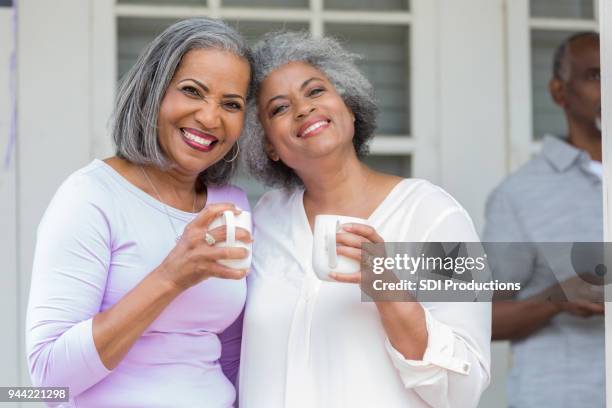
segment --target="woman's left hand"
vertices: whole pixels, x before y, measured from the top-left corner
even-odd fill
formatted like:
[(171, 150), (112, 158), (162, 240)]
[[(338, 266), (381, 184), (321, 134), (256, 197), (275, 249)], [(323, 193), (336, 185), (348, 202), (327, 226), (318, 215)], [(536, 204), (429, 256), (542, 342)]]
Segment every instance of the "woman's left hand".
[[(372, 243), (373, 244), (383, 244), (384, 240), (377, 232), (374, 228), (368, 225), (356, 223), (342, 224), (342, 231), (336, 234), (337, 250), (337, 254), (356, 260), (360, 263), (363, 255), (362, 244)], [(347, 283), (353, 283), (360, 284), (362, 279), (362, 272), (357, 272), (352, 274), (329, 273), (329, 277), (338, 282)], [(366, 254), (370, 256), (374, 254)]]

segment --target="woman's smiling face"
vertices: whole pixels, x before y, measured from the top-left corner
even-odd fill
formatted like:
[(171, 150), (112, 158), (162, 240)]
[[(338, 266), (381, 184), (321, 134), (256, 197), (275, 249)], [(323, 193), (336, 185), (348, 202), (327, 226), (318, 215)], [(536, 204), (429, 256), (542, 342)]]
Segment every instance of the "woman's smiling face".
[(161, 103), (158, 118), (158, 142), (169, 160), (183, 173), (198, 174), (218, 161), (226, 155), (241, 134), (243, 128), (245, 111), (245, 103), (250, 75), (250, 67), (246, 60), (228, 51), (210, 48), (211, 49), (194, 49), (184, 55), (168, 87)]
[(352, 143), (355, 117), (334, 86), (321, 71), (305, 62), (291, 62), (271, 72), (262, 83), (257, 101), (260, 120), (266, 135), (269, 155), (272, 160), (280, 159), (288, 166), (296, 170), (312, 164), (312, 159), (323, 157), (335, 151), (349, 148), (354, 150)]

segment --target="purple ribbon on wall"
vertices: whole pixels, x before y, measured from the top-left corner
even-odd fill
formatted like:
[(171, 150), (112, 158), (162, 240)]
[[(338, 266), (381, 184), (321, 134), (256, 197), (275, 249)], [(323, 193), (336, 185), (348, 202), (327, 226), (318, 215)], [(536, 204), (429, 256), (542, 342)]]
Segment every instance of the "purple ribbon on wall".
[(4, 166), (7, 171), (10, 165), (12, 156), (14, 152), (17, 134), (17, 46), (18, 4), (18, 0), (13, 0), (12, 15), (13, 37), (13, 47), (9, 61), (9, 87), (11, 106), (11, 115), (8, 141), (4, 157)]

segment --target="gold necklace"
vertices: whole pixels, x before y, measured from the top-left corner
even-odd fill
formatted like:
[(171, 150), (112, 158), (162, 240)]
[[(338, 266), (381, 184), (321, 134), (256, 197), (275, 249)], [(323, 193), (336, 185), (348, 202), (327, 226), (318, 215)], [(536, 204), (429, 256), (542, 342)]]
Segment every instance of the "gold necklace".
[[(175, 241), (178, 242), (181, 238), (183, 234), (179, 235), (170, 215), (168, 210), (168, 206), (166, 204), (163, 200), (159, 192), (143, 167), (139, 164), (139, 168), (157, 196), (158, 200), (162, 203), (164, 210), (170, 225), (175, 235)], [(192, 213), (195, 213), (195, 207), (197, 195), (194, 188), (193, 197), (194, 195), (192, 206)]]

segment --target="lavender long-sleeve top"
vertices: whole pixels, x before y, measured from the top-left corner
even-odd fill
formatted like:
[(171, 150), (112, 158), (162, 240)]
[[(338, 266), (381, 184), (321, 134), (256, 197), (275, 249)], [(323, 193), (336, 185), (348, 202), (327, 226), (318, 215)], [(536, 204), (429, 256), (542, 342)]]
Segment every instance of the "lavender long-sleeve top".
[[(115, 304), (161, 263), (175, 244), (175, 229), (179, 233), (196, 215), (167, 207), (130, 183), (101, 160), (95, 161), (71, 175), (61, 186), (52, 200), (39, 226), (26, 324), (27, 355), (32, 382), (37, 386), (66, 386), (70, 388), (70, 406), (95, 407), (230, 407), (235, 401), (235, 381), (239, 362), (243, 307), (246, 295), (246, 282), (210, 278), (180, 294), (142, 334), (119, 365), (110, 372), (102, 363), (95, 347), (92, 332), (92, 317)], [(244, 209), (250, 208), (245, 193), (236, 187), (209, 187), (207, 203), (232, 202)]]

